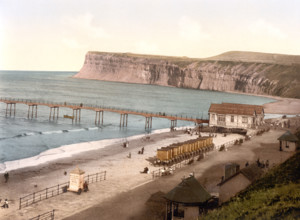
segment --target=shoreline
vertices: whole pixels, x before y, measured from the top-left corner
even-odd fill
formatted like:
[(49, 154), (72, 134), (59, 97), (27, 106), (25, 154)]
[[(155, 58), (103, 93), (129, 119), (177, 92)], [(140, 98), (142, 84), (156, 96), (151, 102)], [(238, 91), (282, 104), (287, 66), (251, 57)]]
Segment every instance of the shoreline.
[(223, 91), (225, 92), (235, 94), (247, 95), (254, 96), (263, 97), (273, 99), (276, 101), (263, 104), (264, 109), (266, 114), (275, 114), (292, 115), (296, 115), (300, 114), (300, 99), (294, 98), (275, 96), (264, 94), (257, 94), (247, 93), (232, 91)]
[[(0, 174), (7, 172), (18, 170), (20, 169), (33, 167), (49, 163), (55, 162), (56, 160), (70, 158), (87, 152), (94, 151), (109, 147), (117, 144), (121, 145), (125, 141), (131, 141), (139, 139), (145, 137), (145, 134), (136, 134), (138, 135), (129, 136), (125, 138), (119, 138), (105, 139), (96, 141), (82, 142), (73, 144), (65, 145), (55, 148), (49, 149), (38, 154), (38, 155), (26, 158), (18, 159), (20, 160), (7, 161), (0, 164)], [(161, 134), (169, 132), (170, 128), (162, 128), (164, 129), (159, 129), (151, 131), (148, 135)], [(183, 126), (176, 129), (181, 130), (192, 128), (192, 126)]]

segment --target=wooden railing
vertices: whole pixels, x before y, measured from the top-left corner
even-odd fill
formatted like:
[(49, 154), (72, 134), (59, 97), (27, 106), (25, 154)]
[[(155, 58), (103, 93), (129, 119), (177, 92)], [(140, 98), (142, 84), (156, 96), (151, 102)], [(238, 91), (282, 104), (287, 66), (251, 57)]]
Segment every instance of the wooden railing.
[(53, 210), (37, 216), (29, 219), (30, 220), (54, 220), (54, 210), (55, 212), (54, 208)]
[[(67, 192), (67, 188), (69, 187), (69, 181), (65, 183), (59, 184), (30, 194), (20, 198), (19, 203), (19, 209), (21, 209), (35, 203), (54, 197)], [(101, 172), (85, 176), (85, 180), (88, 184), (96, 182), (98, 182), (106, 180), (106, 170)]]

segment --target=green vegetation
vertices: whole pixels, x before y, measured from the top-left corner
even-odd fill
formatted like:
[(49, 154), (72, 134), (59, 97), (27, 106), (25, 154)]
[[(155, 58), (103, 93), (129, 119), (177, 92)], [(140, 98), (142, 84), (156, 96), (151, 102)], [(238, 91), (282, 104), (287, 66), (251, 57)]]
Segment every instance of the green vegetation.
[(203, 217), (205, 219), (296, 219), (300, 218), (300, 152), (297, 152), (294, 156), (282, 164), (276, 167), (265, 175), (265, 176), (257, 181), (245, 190), (233, 198), (228, 202), (224, 204), (218, 209), (212, 211)]

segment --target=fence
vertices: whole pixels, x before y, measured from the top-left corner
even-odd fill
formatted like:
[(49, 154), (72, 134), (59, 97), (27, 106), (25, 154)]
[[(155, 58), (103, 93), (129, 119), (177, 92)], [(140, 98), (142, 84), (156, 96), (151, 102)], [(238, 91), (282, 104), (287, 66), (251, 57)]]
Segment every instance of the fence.
[(226, 148), (230, 146), (235, 144), (237, 140), (238, 141), (241, 139), (243, 139), (244, 142), (245, 138), (243, 137), (240, 138), (236, 139), (225, 143), (220, 145), (215, 146), (215, 149), (218, 150), (224, 145), (225, 149)]
[[(30, 205), (41, 201), (47, 199), (54, 197), (66, 192), (69, 185), (69, 181), (65, 183), (59, 184), (58, 185), (47, 188), (33, 193), (20, 198), (19, 205), (19, 209), (26, 207)], [(85, 180), (88, 184), (101, 181), (106, 180), (106, 171), (101, 172), (85, 176)]]
[(152, 171), (152, 178), (154, 179), (155, 177), (159, 177), (165, 175), (173, 174), (173, 173), (177, 168), (181, 168), (186, 165), (190, 163), (191, 160), (194, 160), (194, 157), (187, 159), (180, 162), (172, 165), (173, 166), (168, 166), (168, 168), (167, 169), (163, 168), (159, 168), (158, 170)]
[(96, 182), (100, 182), (101, 181), (106, 180), (106, 171), (104, 171), (102, 172), (93, 174), (85, 176), (85, 182), (86, 180), (88, 184)]
[(54, 210), (55, 212), (54, 208), (53, 210), (37, 216), (29, 219), (30, 220), (54, 220)]

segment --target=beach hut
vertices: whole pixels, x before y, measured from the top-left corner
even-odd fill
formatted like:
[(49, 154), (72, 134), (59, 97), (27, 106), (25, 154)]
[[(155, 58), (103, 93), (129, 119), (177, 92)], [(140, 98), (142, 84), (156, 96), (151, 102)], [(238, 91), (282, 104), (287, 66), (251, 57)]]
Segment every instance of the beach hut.
[(164, 147), (162, 148), (157, 150), (157, 158), (162, 161), (170, 160), (171, 156), (171, 152), (169, 148), (168, 147)]
[(84, 174), (85, 172), (77, 167), (78, 168), (76, 168), (70, 172), (70, 179), (68, 191), (78, 192), (80, 194), (84, 187)]
[(190, 176), (190, 177), (183, 179), (182, 182), (169, 192), (167, 193), (165, 197), (167, 201), (167, 208), (166, 219), (168, 220), (183, 219), (196, 219), (201, 214), (201, 210), (205, 208), (208, 202), (212, 197), (200, 183), (196, 180), (194, 176)]
[(283, 135), (278, 138), (279, 142), (279, 150), (282, 151), (295, 151), (297, 147), (297, 143), (299, 140), (296, 136), (289, 131), (288, 131), (283, 134)]

